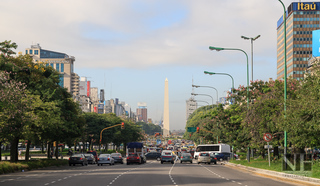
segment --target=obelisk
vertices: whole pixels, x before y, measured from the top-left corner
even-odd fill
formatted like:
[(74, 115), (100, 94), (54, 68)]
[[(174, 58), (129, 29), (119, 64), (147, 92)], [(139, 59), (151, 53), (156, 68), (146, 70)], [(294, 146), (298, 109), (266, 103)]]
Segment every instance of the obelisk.
[(166, 77), (165, 81), (164, 96), (164, 108), (163, 125), (163, 137), (169, 137), (170, 135), (169, 131), (170, 127), (169, 126), (169, 101), (168, 84), (168, 80)]

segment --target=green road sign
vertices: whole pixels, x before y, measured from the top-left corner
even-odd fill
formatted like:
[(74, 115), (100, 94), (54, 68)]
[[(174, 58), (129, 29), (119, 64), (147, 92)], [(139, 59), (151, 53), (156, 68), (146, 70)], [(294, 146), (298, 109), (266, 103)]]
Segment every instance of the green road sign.
[(196, 132), (196, 127), (188, 127), (187, 130), (187, 132)]

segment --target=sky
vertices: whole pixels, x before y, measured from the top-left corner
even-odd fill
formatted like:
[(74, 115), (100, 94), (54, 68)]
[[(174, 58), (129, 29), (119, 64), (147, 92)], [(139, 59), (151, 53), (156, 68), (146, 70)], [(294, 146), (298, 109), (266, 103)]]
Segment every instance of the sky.
[[(232, 86), (231, 77), (222, 75), (205, 75), (205, 71), (231, 74), (234, 79), (236, 87), (247, 84), (247, 64), (249, 68), (249, 77), (251, 81), (251, 40), (243, 40), (241, 36), (251, 37), (262, 36), (253, 42), (253, 80), (260, 80), (267, 81), (271, 78), (276, 79), (277, 32), (276, 28), (278, 19), (283, 15), (283, 8), (279, 0), (127, 0), (21, 0), (13, 0), (7, 1), (1, 0), (0, 13), (0, 20), (1, 24), (0, 35), (1, 41), (10, 40), (18, 45), (16, 52), (23, 52), (33, 44), (39, 43), (41, 48), (64, 53), (75, 57), (75, 72), (81, 77), (87, 77), (93, 87), (105, 90), (105, 99), (117, 99), (131, 105), (132, 111), (136, 110), (138, 102), (147, 102), (148, 117), (155, 121), (161, 120), (163, 115), (164, 95), (164, 82), (168, 77), (169, 89), (169, 100), (170, 130), (185, 129), (186, 121), (186, 101), (191, 97), (191, 93), (211, 95), (216, 103), (217, 92), (212, 88), (192, 88), (192, 83), (196, 85), (215, 87), (218, 91), (218, 97), (225, 97), (227, 92)], [(209, 50), (209, 46), (243, 49), (248, 55), (248, 64), (244, 52), (226, 50), (218, 52)], [(201, 101), (212, 102), (211, 97), (197, 95), (195, 99)], [(294, 1), (282, 0), (286, 8)], [(199, 105), (207, 104), (200, 101)]]

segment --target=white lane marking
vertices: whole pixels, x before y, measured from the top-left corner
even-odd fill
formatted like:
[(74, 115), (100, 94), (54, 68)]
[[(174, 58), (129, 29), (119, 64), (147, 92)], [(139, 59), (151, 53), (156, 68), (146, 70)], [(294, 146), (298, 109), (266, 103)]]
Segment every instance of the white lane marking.
[(49, 185), (49, 183), (45, 183), (47, 184), (43, 184), (45, 185)]

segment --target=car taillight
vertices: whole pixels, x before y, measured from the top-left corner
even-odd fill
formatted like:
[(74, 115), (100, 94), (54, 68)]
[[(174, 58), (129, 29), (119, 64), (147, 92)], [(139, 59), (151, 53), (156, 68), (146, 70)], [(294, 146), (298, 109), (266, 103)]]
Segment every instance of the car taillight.
[(139, 157), (136, 158), (139, 159)]
[(70, 156), (69, 159), (70, 160), (71, 160)]
[(121, 158), (121, 156), (118, 157)]
[(79, 159), (82, 160), (82, 158)]
[(213, 158), (216, 160), (217, 160), (217, 158)]
[(110, 160), (110, 158), (107, 159)]
[(100, 159), (101, 158), (98, 158), (98, 162)]
[(129, 159), (129, 157), (126, 158)]
[(181, 158), (183, 158), (182, 155)]

